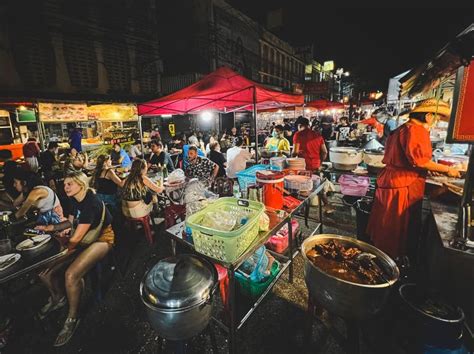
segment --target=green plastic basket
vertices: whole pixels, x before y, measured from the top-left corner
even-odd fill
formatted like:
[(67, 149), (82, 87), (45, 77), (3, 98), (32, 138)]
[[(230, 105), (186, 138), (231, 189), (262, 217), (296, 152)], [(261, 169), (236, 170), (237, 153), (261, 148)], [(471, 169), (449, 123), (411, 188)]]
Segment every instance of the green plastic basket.
[(275, 278), (278, 273), (280, 269), (280, 264), (276, 259), (273, 264), (270, 272), (270, 276), (263, 282), (256, 283), (251, 281), (249, 277), (244, 275), (241, 271), (237, 270), (235, 273), (235, 277), (239, 283), (242, 294), (246, 296), (254, 299), (259, 297), (265, 290)]
[[(195, 250), (200, 253), (215, 259), (230, 263), (234, 262), (237, 258), (243, 254), (256, 238), (259, 232), (259, 219), (265, 209), (264, 205), (260, 202), (231, 198), (221, 198), (203, 209), (190, 216), (186, 220), (186, 225), (191, 229)], [(247, 222), (238, 229), (226, 232), (206, 227), (200, 225), (203, 219), (205, 214), (213, 211), (229, 211), (248, 218)]]

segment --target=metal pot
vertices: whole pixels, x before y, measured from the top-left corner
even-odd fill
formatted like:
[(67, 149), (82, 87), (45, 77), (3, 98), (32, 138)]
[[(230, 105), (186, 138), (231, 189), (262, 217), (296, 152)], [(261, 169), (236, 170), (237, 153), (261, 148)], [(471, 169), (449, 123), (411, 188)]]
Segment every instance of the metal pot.
[[(406, 305), (407, 313), (407, 319), (413, 325), (413, 329), (417, 332), (417, 337), (420, 338), (422, 343), (427, 345), (453, 348), (460, 343), (463, 332), (463, 328), (465, 317), (463, 310), (459, 307), (449, 306), (450, 311), (452, 312), (450, 318), (444, 318), (434, 313), (429, 313), (423, 309), (422, 302), (429, 300), (429, 296), (414, 283), (408, 283), (402, 285), (399, 289), (400, 296)], [(430, 300), (433, 311), (443, 305), (442, 312), (447, 308), (445, 303), (441, 303), (437, 300)]]
[[(301, 246), (302, 253), (305, 265), (305, 280), (311, 297), (318, 303), (331, 313), (347, 319), (353, 319), (357, 320), (371, 317), (381, 310), (387, 301), (391, 288), (397, 281), (399, 277), (399, 271), (394, 261), (387, 255), (375, 247), (354, 238), (329, 234), (313, 235), (306, 239)], [(319, 269), (307, 258), (306, 253), (317, 244), (324, 244), (334, 239), (345, 246), (356, 247), (360, 248), (363, 252), (367, 252), (376, 255), (383, 265), (388, 278), (386, 284), (368, 285), (355, 283), (343, 280), (330, 275)]]
[(344, 170), (352, 170), (356, 168), (358, 164), (362, 163), (362, 152), (357, 149), (348, 147), (337, 147), (333, 148), (330, 148), (329, 153), (330, 162), (332, 162), (335, 169)]
[(33, 260), (35, 260), (42, 256), (46, 253), (53, 249), (53, 248), (57, 242), (56, 243), (53, 237), (51, 237), (48, 241), (42, 244), (38, 247), (31, 249), (17, 249), (17, 253), (18, 251), (22, 256), (22, 258), (28, 261)]
[(212, 307), (212, 298), (218, 284), (218, 276), (215, 267), (205, 259), (192, 255), (179, 255), (160, 260), (151, 270), (146, 273), (140, 285), (140, 294), (142, 301), (146, 307), (147, 316), (153, 327), (163, 338), (176, 341), (190, 338), (200, 333), (208, 324), (211, 317)]
[(363, 161), (368, 165), (370, 165), (378, 167), (384, 167), (385, 165), (382, 161), (384, 157), (384, 150), (382, 149), (365, 149), (363, 155)]

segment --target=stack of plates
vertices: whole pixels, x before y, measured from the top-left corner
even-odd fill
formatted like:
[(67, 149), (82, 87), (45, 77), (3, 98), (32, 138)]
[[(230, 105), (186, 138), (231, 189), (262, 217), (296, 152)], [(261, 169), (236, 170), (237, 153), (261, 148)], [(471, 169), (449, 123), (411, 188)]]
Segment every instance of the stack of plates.
[(306, 165), (305, 164), (305, 159), (301, 158), (288, 158), (287, 160), (288, 168), (292, 170), (305, 170)]

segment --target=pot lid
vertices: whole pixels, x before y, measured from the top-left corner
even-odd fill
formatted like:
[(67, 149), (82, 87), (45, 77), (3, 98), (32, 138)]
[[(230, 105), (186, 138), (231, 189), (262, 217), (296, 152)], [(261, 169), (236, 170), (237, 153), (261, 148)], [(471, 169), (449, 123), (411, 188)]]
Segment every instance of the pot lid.
[(359, 151), (359, 149), (352, 147), (334, 147), (330, 148), (330, 151), (338, 153), (358, 153)]
[(143, 295), (145, 300), (154, 305), (166, 308), (186, 308), (200, 303), (208, 299), (212, 289), (217, 280), (216, 271), (210, 263), (205, 260), (193, 255), (179, 255), (160, 260), (145, 276), (143, 283)]
[(367, 150), (375, 150), (382, 149), (385, 147), (375, 139), (373, 139), (366, 144), (365, 143), (364, 149)]
[(364, 149), (364, 151), (366, 154), (377, 155), (384, 155), (384, 148), (382, 147), (378, 149)]

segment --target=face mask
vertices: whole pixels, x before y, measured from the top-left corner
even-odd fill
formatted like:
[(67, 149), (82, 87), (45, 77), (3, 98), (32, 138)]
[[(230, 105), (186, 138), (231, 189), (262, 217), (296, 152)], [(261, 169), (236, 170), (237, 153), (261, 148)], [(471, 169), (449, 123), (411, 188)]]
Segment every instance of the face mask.
[(273, 137), (275, 138), (278, 137), (278, 135), (276, 131), (274, 130), (273, 129), (272, 136)]

